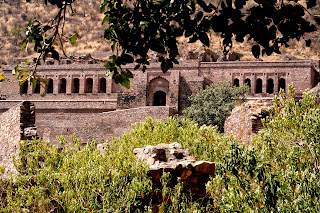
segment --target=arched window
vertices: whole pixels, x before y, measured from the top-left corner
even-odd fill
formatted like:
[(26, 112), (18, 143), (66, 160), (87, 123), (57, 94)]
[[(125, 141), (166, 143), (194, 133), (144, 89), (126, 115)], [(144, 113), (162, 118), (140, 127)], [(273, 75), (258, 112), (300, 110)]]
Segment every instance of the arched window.
[(271, 94), (274, 93), (274, 83), (273, 79), (268, 79), (267, 82), (267, 93)]
[(99, 93), (106, 93), (106, 79), (104, 78), (100, 78), (99, 83)]
[(245, 84), (249, 86), (250, 88), (251, 86), (251, 80), (247, 78), (246, 80), (245, 78)]
[(79, 93), (79, 79), (78, 78), (74, 78), (72, 81), (72, 93)]
[(47, 86), (46, 93), (53, 93), (53, 80), (51, 79), (49, 79)]
[(66, 93), (66, 79), (62, 78), (61, 80), (60, 78), (59, 87), (59, 93)]
[(36, 85), (34, 89), (34, 93), (39, 94), (40, 92), (40, 81), (39, 83), (37, 80)]
[(86, 78), (85, 85), (85, 92), (88, 93), (92, 93), (93, 83), (93, 79), (92, 78), (88, 78), (87, 80)]
[(28, 92), (28, 81), (25, 81), (20, 87), (20, 93), (23, 94), (27, 94)]
[(256, 93), (262, 93), (262, 81), (260, 78), (256, 80)]
[(233, 82), (233, 86), (238, 87), (239, 87), (239, 79), (237, 78), (235, 78)]
[(284, 78), (280, 78), (282, 79), (279, 79), (279, 86), (278, 91), (280, 91), (280, 89), (284, 89), (282, 90), (286, 91), (286, 83)]
[(166, 93), (162, 91), (158, 91), (154, 93), (154, 98), (153, 105), (156, 106), (166, 106)]

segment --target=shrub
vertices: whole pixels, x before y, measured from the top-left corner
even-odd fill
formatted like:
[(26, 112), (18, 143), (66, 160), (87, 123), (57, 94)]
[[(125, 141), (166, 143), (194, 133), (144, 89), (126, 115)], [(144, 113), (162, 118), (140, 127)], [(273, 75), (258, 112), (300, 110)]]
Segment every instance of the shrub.
[(191, 102), (191, 106), (187, 108), (183, 111), (183, 116), (186, 118), (191, 119), (195, 121), (200, 125), (214, 125), (218, 126), (219, 131), (223, 132), (225, 120), (229, 115), (231, 111), (234, 107), (236, 101), (241, 101), (240, 96), (242, 96), (250, 90), (248, 86), (241, 87), (231, 86), (229, 83), (225, 82), (223, 83), (212, 84), (206, 87), (206, 89), (194, 95), (189, 98)]

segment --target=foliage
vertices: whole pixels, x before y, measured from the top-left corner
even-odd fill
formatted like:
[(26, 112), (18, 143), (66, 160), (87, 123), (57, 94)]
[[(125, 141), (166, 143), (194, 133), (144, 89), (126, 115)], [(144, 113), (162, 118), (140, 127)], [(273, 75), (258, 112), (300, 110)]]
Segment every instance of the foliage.
[[(161, 68), (164, 73), (178, 63), (179, 50), (177, 45), (179, 36), (189, 38), (189, 42), (201, 41), (205, 46), (209, 46), (210, 42), (207, 32), (217, 32), (223, 39), (223, 46), (225, 54), (232, 48), (234, 40), (238, 42), (253, 41), (252, 52), (257, 59), (262, 54), (280, 53), (280, 46), (287, 46), (290, 39), (300, 40), (305, 33), (315, 31), (316, 27), (305, 17), (306, 13), (320, 23), (318, 16), (314, 16), (307, 10), (316, 6), (316, 0), (307, 0), (305, 5), (296, 0), (254, 0), (254, 4), (249, 4), (250, 0), (217, 0), (207, 4), (204, 0), (134, 0), (129, 2), (121, 0), (103, 0), (101, 7), (101, 11), (105, 16), (101, 23), (107, 23), (104, 37), (112, 42), (112, 49), (116, 52), (105, 65), (108, 70), (107, 74), (119, 83), (126, 87), (130, 87), (130, 80), (133, 76), (130, 69), (124, 68), (125, 65), (135, 63), (135, 68), (144, 71), (149, 63), (148, 52), (152, 50), (158, 53), (158, 59), (161, 64)], [(54, 59), (59, 59), (59, 55), (55, 49), (55, 45), (59, 43), (63, 47), (62, 41), (66, 39), (63, 32), (68, 7), (74, 13), (73, 6), (74, 0), (44, 0), (45, 4), (49, 3), (58, 7), (57, 17), (47, 23), (42, 23), (37, 20), (30, 21), (26, 29), (26, 38), (22, 43), (23, 48), (28, 48), (29, 43), (33, 43), (35, 52), (39, 53), (38, 59), (47, 57), (49, 52)], [(77, 39), (76, 35), (70, 35), (66, 38), (73, 45)], [(28, 74), (27, 80), (36, 77), (36, 65), (33, 71)], [(310, 46), (311, 41), (306, 39), (306, 45)]]
[(253, 140), (252, 144), (241, 144), (231, 137), (225, 137), (218, 133), (217, 128), (210, 126), (200, 126), (193, 121), (182, 119), (180, 121), (170, 118), (165, 121), (156, 121), (149, 118), (143, 123), (136, 124), (131, 132), (113, 140), (107, 143), (104, 155), (94, 149), (94, 143), (89, 143), (84, 149), (80, 149), (79, 142), (76, 138), (73, 146), (65, 145), (64, 138), (59, 138), (62, 142), (61, 149), (49, 143), (45, 143), (37, 140), (21, 142), (20, 157), (15, 162), (19, 172), (15, 179), (1, 180), (0, 189), (0, 206), (4, 212), (19, 212), (23, 211), (42, 212), (73, 212), (94, 211), (109, 212), (152, 211), (153, 194), (150, 179), (146, 176), (147, 168), (140, 163), (135, 161), (133, 154), (134, 148), (163, 143), (180, 142), (184, 148), (189, 148), (191, 153), (199, 160), (208, 160), (216, 163), (216, 175), (207, 184), (207, 198), (195, 201), (189, 193), (183, 190), (183, 185), (180, 181), (173, 189), (166, 186), (170, 177), (170, 173), (165, 173), (161, 179), (164, 188), (160, 191), (162, 198), (157, 207), (163, 212), (320, 212), (320, 201), (319, 165), (320, 109), (317, 98), (313, 96), (310, 91), (306, 91), (300, 101), (296, 102), (293, 89), (289, 88), (288, 98), (282, 91), (279, 100), (275, 99), (270, 118), (265, 121), (265, 127)]
[(243, 100), (239, 97), (249, 92), (249, 87), (247, 86), (240, 87), (232, 86), (228, 83), (222, 83), (212, 84), (206, 87), (206, 89), (194, 95), (189, 98), (191, 102), (191, 106), (187, 108), (183, 111), (183, 116), (186, 118), (191, 119), (195, 121), (200, 125), (214, 125), (218, 126), (219, 131), (223, 132), (225, 120), (230, 113), (234, 106), (236, 101), (240, 101)]

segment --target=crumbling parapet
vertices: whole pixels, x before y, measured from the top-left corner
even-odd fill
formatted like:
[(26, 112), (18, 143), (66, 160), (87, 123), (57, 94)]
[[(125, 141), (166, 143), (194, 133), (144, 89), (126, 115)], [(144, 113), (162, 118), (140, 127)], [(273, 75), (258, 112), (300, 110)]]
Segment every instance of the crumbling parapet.
[(134, 149), (134, 153), (137, 159), (144, 161), (149, 166), (149, 170), (148, 174), (152, 179), (153, 185), (153, 189), (161, 189), (162, 187), (160, 180), (162, 176), (163, 172), (169, 172), (171, 176), (170, 182), (167, 186), (172, 188), (180, 181), (182, 182), (184, 190), (187, 192), (190, 191), (193, 196), (193, 199), (197, 199), (206, 196), (206, 189), (205, 184), (210, 180), (210, 176), (214, 176), (215, 168), (215, 163), (207, 161), (196, 161), (195, 157), (191, 156), (189, 149), (182, 149), (182, 145), (176, 142), (171, 144), (160, 144), (156, 146), (151, 146), (149, 145), (143, 148)]

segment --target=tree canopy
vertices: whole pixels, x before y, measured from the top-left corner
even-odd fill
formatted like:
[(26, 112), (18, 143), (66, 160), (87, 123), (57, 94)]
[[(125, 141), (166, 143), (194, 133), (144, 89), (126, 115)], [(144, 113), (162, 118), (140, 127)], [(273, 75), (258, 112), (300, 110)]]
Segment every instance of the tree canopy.
[[(140, 69), (144, 72), (149, 64), (148, 52), (152, 50), (158, 53), (158, 59), (161, 64), (161, 68), (164, 73), (178, 63), (179, 52), (177, 39), (182, 36), (188, 38), (190, 43), (199, 40), (207, 47), (210, 43), (208, 33), (213, 32), (219, 33), (223, 40), (223, 47), (225, 54), (231, 49), (234, 42), (252, 41), (252, 53), (256, 58), (264, 54), (280, 53), (280, 46), (288, 46), (289, 40), (294, 39), (301, 40), (304, 34), (316, 30), (315, 22), (310, 17), (319, 23), (319, 17), (311, 14), (308, 10), (318, 5), (316, 0), (308, 0), (303, 4), (297, 0), (215, 0), (211, 1), (197, 0), (134, 0), (130, 1), (118, 0), (104, 0), (99, 11), (105, 15), (101, 23), (107, 26), (103, 37), (111, 41), (112, 49), (115, 53), (105, 64), (109, 76), (119, 83), (126, 87), (130, 87), (130, 79), (133, 75), (125, 65), (134, 64), (135, 70)], [(76, 0), (44, 0), (45, 4), (51, 4), (58, 7), (59, 11), (54, 19), (47, 23), (42, 23), (37, 20), (30, 20), (26, 29), (26, 37), (22, 43), (22, 47), (28, 48), (32, 42), (34, 51), (40, 54), (38, 59), (42, 58), (45, 60), (49, 53), (55, 59), (60, 59), (55, 47), (59, 43), (63, 46), (63, 30), (68, 9), (73, 12), (73, 4)], [(27, 75), (23, 80), (36, 78), (36, 65), (32, 72), (19, 75), (20, 80)], [(67, 36), (71, 44), (75, 43), (77, 39), (76, 35)], [(311, 40), (306, 40), (306, 46), (310, 45)], [(14, 73), (18, 72), (19, 68), (15, 68)]]

